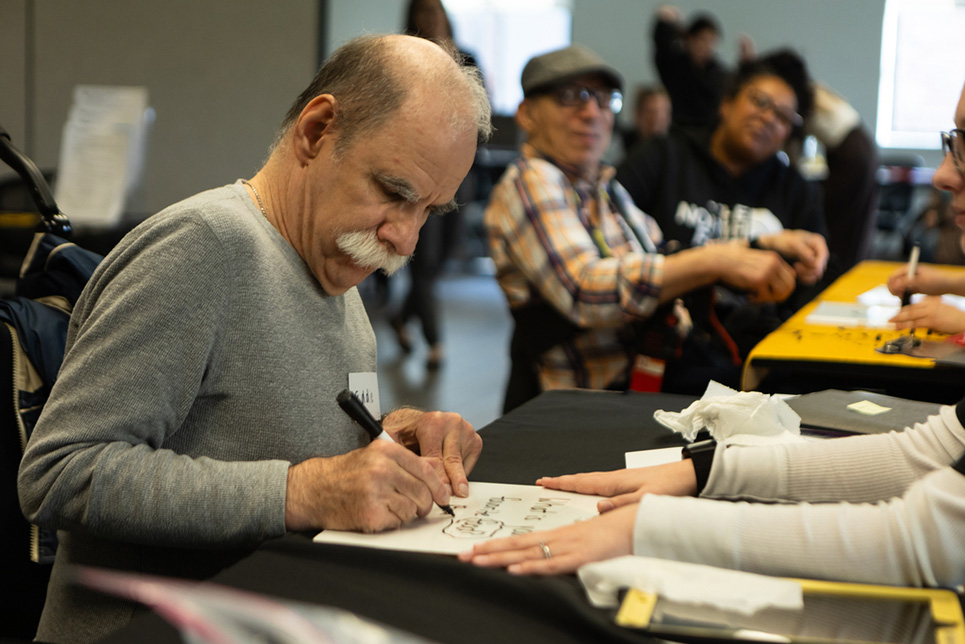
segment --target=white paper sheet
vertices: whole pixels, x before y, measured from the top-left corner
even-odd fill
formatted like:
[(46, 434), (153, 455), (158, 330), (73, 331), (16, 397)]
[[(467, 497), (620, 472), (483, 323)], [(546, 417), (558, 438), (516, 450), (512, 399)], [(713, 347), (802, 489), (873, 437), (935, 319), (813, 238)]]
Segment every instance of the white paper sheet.
[(817, 305), (814, 311), (807, 316), (806, 320), (807, 324), (817, 326), (854, 327), (862, 327), (888, 329), (895, 326), (887, 321), (896, 315), (900, 309), (900, 304), (892, 305), (867, 305), (859, 303), (823, 301)]
[(427, 517), (419, 519), (396, 530), (373, 534), (327, 530), (316, 535), (315, 542), (454, 555), (469, 549), (476, 543), (495, 538), (555, 528), (597, 516), (596, 504), (603, 497), (550, 490), (536, 486), (475, 482), (471, 482), (469, 496), (464, 499), (453, 496), (450, 505), (455, 515), (454, 519), (435, 506)]
[[(895, 316), (901, 308), (900, 298), (890, 293), (886, 284), (881, 284), (859, 295), (856, 302), (820, 301), (814, 311), (807, 316), (806, 321), (809, 325), (846, 327), (859, 327), (890, 329), (895, 326), (887, 321)], [(965, 298), (954, 295), (942, 295), (942, 302), (965, 311)], [(913, 294), (911, 300), (914, 304), (924, 298), (923, 294)]]
[(661, 598), (682, 604), (716, 608), (748, 615), (769, 607), (798, 610), (804, 605), (801, 584), (792, 580), (686, 562), (627, 555), (608, 560), (587, 564), (578, 569), (578, 575), (593, 606), (614, 608), (618, 605), (618, 590), (630, 587), (658, 594)]
[(73, 102), (64, 130), (54, 197), (59, 207), (77, 227), (111, 227), (121, 219), (126, 201), (140, 179), (146, 153), (148, 95), (146, 87), (80, 85), (75, 87)]
[[(868, 306), (880, 306), (900, 308), (900, 298), (890, 293), (886, 284), (881, 284), (859, 295), (857, 299), (859, 303)], [(957, 295), (946, 294), (941, 296), (943, 303), (945, 303), (965, 311), (965, 297)], [(916, 293), (912, 295), (911, 300), (913, 303), (919, 301), (925, 297), (925, 295)]]

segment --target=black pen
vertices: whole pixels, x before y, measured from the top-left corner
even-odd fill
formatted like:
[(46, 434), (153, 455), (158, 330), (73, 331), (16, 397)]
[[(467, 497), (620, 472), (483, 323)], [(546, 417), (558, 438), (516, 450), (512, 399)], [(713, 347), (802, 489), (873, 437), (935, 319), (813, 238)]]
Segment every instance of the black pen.
[(920, 254), (920, 247), (919, 243), (915, 243), (910, 253), (909, 261), (907, 267), (907, 276), (908, 282), (902, 296), (901, 303), (902, 307), (908, 306), (911, 302), (911, 297), (913, 292), (910, 286), (911, 281), (914, 277), (916, 272)]
[[(374, 418), (362, 401), (348, 388), (338, 394), (337, 401), (340, 407), (357, 423), (368, 433), (373, 440), (382, 439), (394, 442), (391, 436), (385, 432), (380, 422)], [(439, 508), (454, 518), (454, 513), (450, 506), (440, 504)]]

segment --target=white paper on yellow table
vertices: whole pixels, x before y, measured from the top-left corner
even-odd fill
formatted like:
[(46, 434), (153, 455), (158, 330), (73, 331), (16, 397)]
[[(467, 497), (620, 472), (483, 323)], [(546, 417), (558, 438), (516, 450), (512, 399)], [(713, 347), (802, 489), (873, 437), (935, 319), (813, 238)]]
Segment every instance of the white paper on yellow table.
[(474, 544), (492, 539), (560, 527), (597, 516), (596, 504), (603, 497), (570, 493), (535, 486), (477, 482), (471, 482), (468, 498), (451, 497), (450, 506), (456, 516), (451, 517), (436, 506), (425, 518), (418, 519), (395, 530), (371, 534), (330, 530), (323, 531), (314, 537), (315, 542), (453, 555), (471, 548)]
[[(887, 285), (881, 284), (859, 295), (856, 302), (820, 301), (814, 310), (807, 316), (806, 321), (809, 325), (845, 327), (894, 328), (893, 324), (887, 322), (898, 313), (901, 307), (901, 298), (890, 293)], [(943, 295), (941, 299), (944, 303), (965, 311), (965, 298), (953, 295)], [(926, 297), (921, 294), (914, 294), (910, 300), (914, 303)]]

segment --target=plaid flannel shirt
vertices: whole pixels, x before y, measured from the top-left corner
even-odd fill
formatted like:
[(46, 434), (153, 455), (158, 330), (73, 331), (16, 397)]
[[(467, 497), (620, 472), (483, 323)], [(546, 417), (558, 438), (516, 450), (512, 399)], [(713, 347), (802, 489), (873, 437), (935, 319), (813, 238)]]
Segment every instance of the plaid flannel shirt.
[(655, 252), (663, 238), (658, 223), (635, 207), (626, 191), (613, 180), (614, 168), (603, 165), (595, 182), (584, 181), (539, 154), (531, 145), (523, 144), (521, 158), (511, 164), (494, 189), (484, 216), (491, 254), (497, 268), (497, 279), (512, 309), (541, 298), (586, 332), (545, 352), (539, 359), (540, 383), (543, 390), (574, 387), (600, 389), (626, 387), (634, 353), (627, 322), (650, 316), (656, 308), (663, 277), (663, 256)]

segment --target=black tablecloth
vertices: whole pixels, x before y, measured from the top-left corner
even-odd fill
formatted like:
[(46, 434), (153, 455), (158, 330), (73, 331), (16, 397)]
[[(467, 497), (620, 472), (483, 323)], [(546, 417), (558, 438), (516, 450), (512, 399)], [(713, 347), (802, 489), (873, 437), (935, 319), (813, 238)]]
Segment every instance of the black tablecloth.
[[(501, 570), (478, 569), (449, 557), (310, 543), (309, 535), (291, 535), (264, 545), (252, 555), (214, 577), (212, 581), (273, 596), (342, 608), (442, 643), (532, 643), (641, 642), (650, 640), (641, 634), (614, 626), (611, 612), (590, 607), (574, 575), (545, 578), (514, 577)], [(684, 396), (558, 391), (543, 394), (479, 431), (484, 441), (483, 455), (472, 474), (471, 480), (531, 484), (538, 476), (623, 467), (625, 451), (684, 444), (679, 438), (656, 424), (652, 417), (655, 409), (680, 410), (694, 399)], [(155, 615), (145, 615), (104, 642), (172, 643), (180, 641), (174, 630)]]
[(590, 471), (619, 469), (625, 467), (624, 452), (682, 445), (686, 444), (680, 437), (661, 426), (653, 418), (653, 411), (660, 409), (675, 411), (682, 410), (694, 401), (696, 397), (683, 395), (604, 392), (580, 390), (559, 390), (544, 393), (480, 430), (484, 443), (482, 456), (471, 475), (472, 480), (522, 484), (532, 484), (538, 477)]

